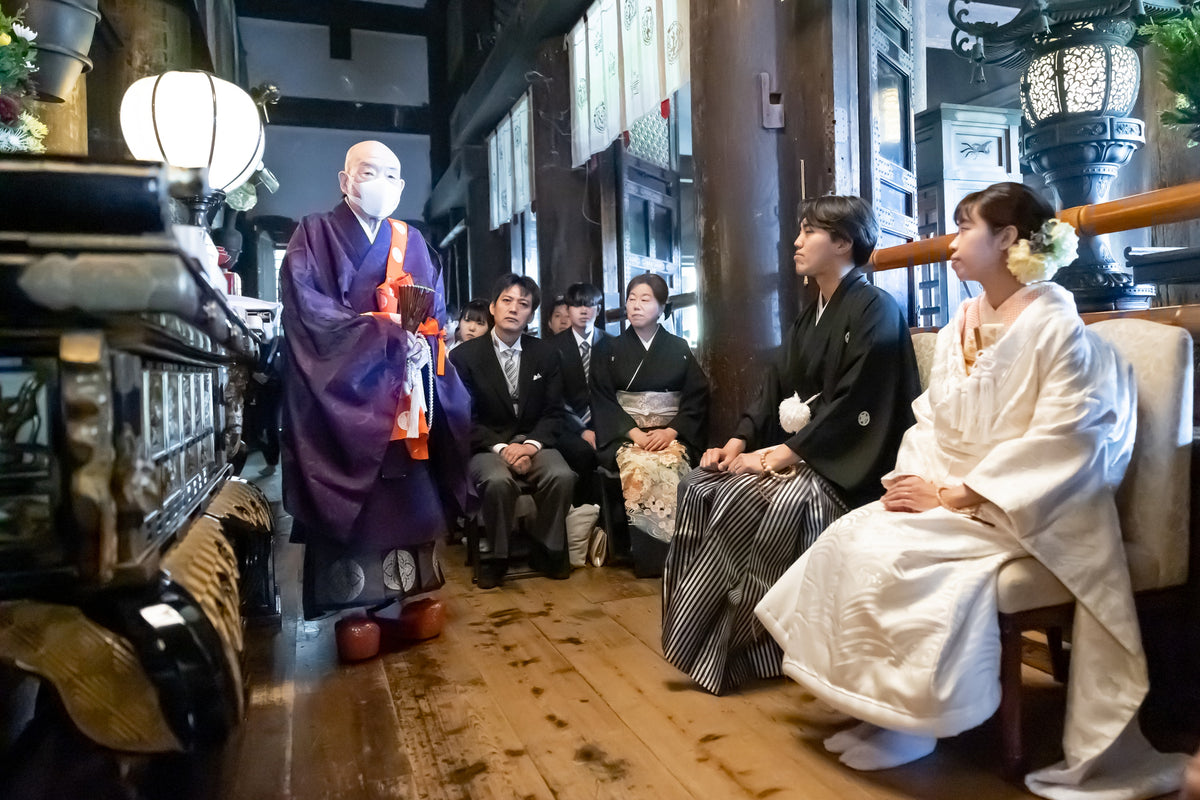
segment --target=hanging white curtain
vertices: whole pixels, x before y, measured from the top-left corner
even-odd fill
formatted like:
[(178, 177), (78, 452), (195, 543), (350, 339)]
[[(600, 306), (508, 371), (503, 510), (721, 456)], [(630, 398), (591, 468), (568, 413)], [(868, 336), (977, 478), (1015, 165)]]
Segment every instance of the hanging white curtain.
[(633, 123), (652, 110), (657, 110), (660, 101), (661, 77), (659, 54), (659, 17), (657, 0), (620, 0), (621, 41), (623, 74), (622, 88), (625, 106), (625, 129), (632, 128)]
[(572, 97), (571, 118), (572, 148), (572, 166), (578, 166), (584, 163), (591, 153), (590, 146), (590, 117), (589, 108), (587, 26), (586, 18), (580, 20), (570, 32), (568, 40), (571, 74)]
[(690, 80), (690, 0), (595, 0), (583, 19), (571, 31), (568, 42), (574, 98), (572, 108), (572, 164), (578, 167), (592, 154), (608, 148), (611, 141), (647, 114), (657, 111), (661, 102)]
[(621, 24), (619, 13), (618, 0), (600, 0), (601, 22), (603, 29), (604, 63), (604, 92), (607, 109), (607, 138), (605, 146), (629, 127), (625, 120), (622, 80)]
[(690, 80), (690, 13), (689, 0), (659, 0), (661, 6), (662, 28), (663, 78), (662, 97), (666, 98)]
[(514, 200), (513, 213), (519, 213), (530, 208), (532, 197), (531, 150), (530, 127), (530, 101), (528, 92), (515, 103), (511, 113), (513, 150)]
[(590, 118), (589, 133), (589, 153), (595, 153), (604, 149), (612, 139), (608, 136), (610, 110), (608, 106), (604, 74), (605, 49), (601, 0), (596, 0), (587, 12), (588, 71), (589, 109)]
[(506, 115), (496, 130), (497, 145), (499, 210), (501, 223), (507, 223), (514, 214), (513, 197), (513, 151), (512, 128), (510, 116)]
[(496, 134), (494, 130), (487, 138), (489, 166), (489, 193), (490, 229), (497, 229), (501, 223), (499, 195), (498, 162), (498, 144)]

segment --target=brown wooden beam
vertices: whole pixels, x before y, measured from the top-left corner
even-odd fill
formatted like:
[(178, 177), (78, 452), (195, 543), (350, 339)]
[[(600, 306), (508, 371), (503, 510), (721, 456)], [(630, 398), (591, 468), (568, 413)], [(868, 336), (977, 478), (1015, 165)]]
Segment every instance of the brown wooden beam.
[(431, 135), (433, 128), (432, 114), (429, 106), (399, 106), (395, 105), (285, 96), (275, 105), (269, 107), (270, 124), (320, 128)]
[[(1058, 212), (1058, 218), (1072, 224), (1080, 234), (1098, 235), (1146, 227), (1200, 219), (1200, 181), (1138, 194), (1103, 203), (1068, 208)], [(948, 234), (937, 238), (921, 240), (876, 251), (872, 258), (872, 265), (875, 272), (945, 261), (949, 259), (949, 245), (956, 234)]]

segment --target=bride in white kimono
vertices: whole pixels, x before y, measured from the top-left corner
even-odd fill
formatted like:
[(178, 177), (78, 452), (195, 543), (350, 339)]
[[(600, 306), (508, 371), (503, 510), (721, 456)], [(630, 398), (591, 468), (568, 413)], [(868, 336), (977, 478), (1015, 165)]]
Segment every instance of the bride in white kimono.
[(890, 768), (928, 755), (939, 737), (952, 736), (987, 721), (1000, 704), (1000, 645), (995, 584), (997, 571), (1007, 560), (1028, 554), (1038, 559), (1069, 588), (1077, 600), (1063, 762), (1027, 775), (1027, 787), (1046, 798), (1078, 798), (1104, 788), (1106, 800), (1152, 797), (1178, 787), (1183, 757), (1155, 753), (1142, 736), (1135, 717), (1147, 688), (1147, 675), (1114, 498), (1131, 455), (1136, 424), (1136, 391), (1131, 370), (1107, 344), (1085, 331), (1070, 293), (1045, 279), (1074, 258), (1077, 239), (1069, 225), (1054, 220), (1052, 207), (1021, 184), (1008, 183), (966, 196), (955, 213), (959, 231), (951, 246), (951, 264), (961, 279), (981, 282), (985, 293), (966, 302), (938, 337), (928, 390), (913, 403), (917, 424), (906, 433), (883, 498), (837, 520), (767, 593), (755, 613), (784, 650), (783, 671), (822, 700), (864, 723), (826, 739), (826, 747), (853, 769)]

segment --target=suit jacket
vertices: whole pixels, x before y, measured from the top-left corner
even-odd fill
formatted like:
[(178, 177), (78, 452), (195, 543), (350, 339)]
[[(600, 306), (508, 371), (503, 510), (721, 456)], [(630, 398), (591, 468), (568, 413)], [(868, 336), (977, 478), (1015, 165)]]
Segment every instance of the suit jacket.
[(528, 335), (521, 336), (521, 353), (518, 377), (518, 409), (514, 412), (506, 381), (490, 333), (459, 345), (448, 355), (472, 397), (472, 419), (471, 446), (474, 453), (489, 451), (497, 444), (534, 439), (546, 447), (553, 447), (561, 430), (565, 413), (562, 396), (562, 377), (559, 353), (546, 342)]
[[(583, 370), (582, 359), (573, 329), (568, 328), (546, 340), (560, 353), (562, 366), (564, 402), (566, 407), (565, 431), (579, 435), (586, 428), (593, 428), (591, 422), (585, 425), (582, 419), (591, 402), (589, 382)], [(590, 340), (592, 347), (592, 363), (595, 363), (596, 346), (611, 337), (596, 326)]]

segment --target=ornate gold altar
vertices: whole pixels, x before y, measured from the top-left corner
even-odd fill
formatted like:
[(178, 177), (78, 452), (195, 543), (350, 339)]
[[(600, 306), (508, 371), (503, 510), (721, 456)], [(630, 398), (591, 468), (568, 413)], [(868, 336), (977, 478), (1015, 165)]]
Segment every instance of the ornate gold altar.
[(169, 232), (172, 199), (194, 188), (195, 175), (152, 165), (110, 165), (65, 158), (0, 158), (0, 164), (0, 346), (0, 662), (40, 677), (81, 733), (113, 751), (146, 753), (184, 750), (221, 740), (242, 716), (242, 629), (248, 619), (279, 619), (271, 555), (271, 513), (264, 496), (251, 484), (234, 477), (226, 455), (236, 450), (240, 438), (242, 396), (257, 342), (195, 260), (180, 250)]

